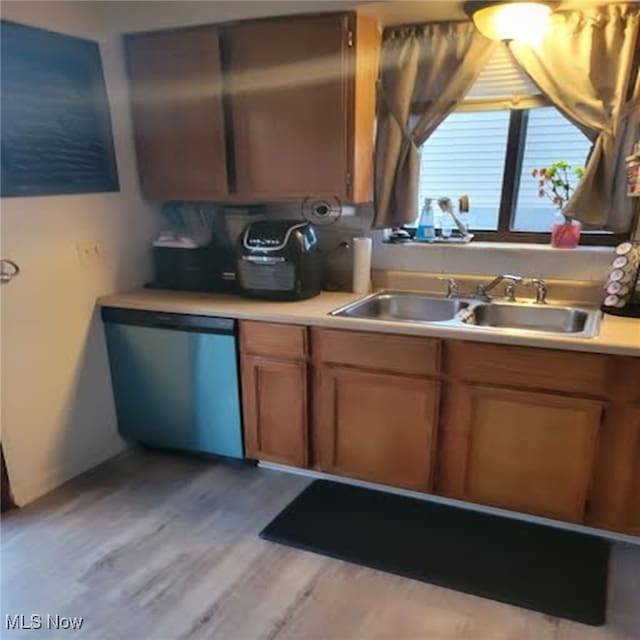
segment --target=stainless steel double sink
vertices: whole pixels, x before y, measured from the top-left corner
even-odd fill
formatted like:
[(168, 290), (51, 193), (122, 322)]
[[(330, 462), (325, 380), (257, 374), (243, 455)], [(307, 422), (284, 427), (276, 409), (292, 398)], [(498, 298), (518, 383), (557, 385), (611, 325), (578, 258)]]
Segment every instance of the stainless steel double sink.
[(330, 312), (334, 316), (384, 321), (416, 323), (505, 332), (512, 331), (549, 334), (569, 334), (576, 337), (590, 338), (596, 336), (599, 330), (600, 314), (598, 309), (580, 308), (542, 304), (495, 301), (487, 301), (464, 297), (448, 298), (419, 293), (384, 290)]

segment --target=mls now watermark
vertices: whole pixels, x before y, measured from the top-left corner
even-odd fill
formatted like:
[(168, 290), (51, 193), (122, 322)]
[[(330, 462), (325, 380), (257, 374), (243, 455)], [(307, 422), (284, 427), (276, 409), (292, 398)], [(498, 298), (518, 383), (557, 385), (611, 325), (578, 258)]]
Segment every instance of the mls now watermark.
[(69, 617), (49, 614), (43, 615), (35, 614), (27, 615), (21, 614), (11, 615), (7, 614), (5, 618), (5, 627), (9, 630), (39, 630), (43, 629), (52, 630), (81, 630), (84, 621), (83, 617)]

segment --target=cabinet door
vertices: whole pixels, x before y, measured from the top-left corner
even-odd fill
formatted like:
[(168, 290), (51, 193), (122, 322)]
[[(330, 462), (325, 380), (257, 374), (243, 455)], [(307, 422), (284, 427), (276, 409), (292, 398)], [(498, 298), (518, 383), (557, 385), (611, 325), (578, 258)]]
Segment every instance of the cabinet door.
[(304, 362), (282, 361), (249, 356), (241, 356), (245, 449), (247, 457), (301, 467), (307, 466), (308, 458), (307, 379), (307, 366)]
[(224, 196), (228, 193), (227, 180), (224, 123), (222, 108), (222, 80), (219, 43), (217, 31), (209, 26), (126, 36), (125, 42), (131, 91), (132, 111), (140, 182), (144, 196), (155, 200), (178, 199), (205, 199)]
[[(630, 485), (629, 498), (624, 529), (626, 532), (636, 536), (640, 536), (640, 436), (635, 445), (634, 463), (632, 469), (632, 476)], [(638, 413), (638, 424), (640, 424), (640, 410)]]
[(514, 391), (489, 387), (459, 385), (450, 388), (447, 399), (439, 484), (442, 492), (452, 497), (479, 503), (576, 522), (582, 521), (593, 467), (596, 442), (601, 420), (602, 404), (591, 400), (524, 391)]
[[(640, 536), (640, 436), (636, 444), (633, 467), (632, 469), (629, 496), (629, 502), (627, 508), (627, 514), (625, 526), (625, 531), (635, 536)], [(638, 413), (638, 424), (640, 424), (640, 410)]]
[[(612, 403), (606, 409), (599, 439), (597, 459), (586, 522), (595, 527), (612, 529), (640, 536), (640, 408)], [(625, 379), (617, 376), (616, 381)]]
[(318, 394), (315, 400), (314, 444), (317, 466), (323, 470), (333, 473), (420, 491), (430, 491), (432, 483), (433, 458), (439, 398), (439, 383), (422, 378), (395, 374), (383, 374), (335, 366), (320, 366)]
[(257, 198), (333, 195), (347, 199), (349, 163), (348, 124), (350, 80), (348, 36), (348, 16), (324, 15), (249, 22), (233, 26), (225, 31), (225, 49), (227, 62), (235, 155), (235, 173), (238, 195)]

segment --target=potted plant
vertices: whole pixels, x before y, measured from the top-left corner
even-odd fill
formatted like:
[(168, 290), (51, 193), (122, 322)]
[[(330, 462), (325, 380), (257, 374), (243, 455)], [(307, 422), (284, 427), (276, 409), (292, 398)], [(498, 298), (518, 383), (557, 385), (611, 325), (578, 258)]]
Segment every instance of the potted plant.
[(562, 215), (564, 221), (553, 224), (551, 232), (551, 245), (556, 248), (574, 248), (579, 244), (581, 224), (563, 211), (575, 188), (575, 184), (584, 176), (584, 167), (574, 166), (562, 160), (554, 163), (545, 168), (535, 169), (531, 172), (532, 176), (538, 180), (538, 197), (547, 198), (558, 208), (558, 214)]

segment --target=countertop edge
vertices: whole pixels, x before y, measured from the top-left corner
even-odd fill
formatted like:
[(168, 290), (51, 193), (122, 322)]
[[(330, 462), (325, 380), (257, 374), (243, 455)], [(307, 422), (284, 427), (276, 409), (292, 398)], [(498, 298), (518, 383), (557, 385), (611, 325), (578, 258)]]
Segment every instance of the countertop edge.
[[(237, 296), (141, 289), (136, 291), (100, 297), (97, 302), (99, 306), (106, 306), (150, 311), (226, 317), (236, 319), (314, 326), (335, 329), (450, 339), (472, 342), (490, 343), (634, 357), (640, 357), (640, 321), (638, 321), (638, 335), (637, 344), (626, 344), (620, 335), (614, 340), (614, 333), (629, 334), (629, 323), (637, 322), (633, 319), (604, 316), (601, 321), (600, 334), (593, 338), (579, 338), (562, 335), (534, 336), (525, 334), (516, 330), (496, 332), (477, 328), (471, 329), (339, 317), (328, 315), (332, 311), (364, 296), (362, 294), (340, 293), (323, 293), (314, 298), (295, 302), (280, 303), (251, 300)], [(242, 308), (251, 305), (250, 309)]]

